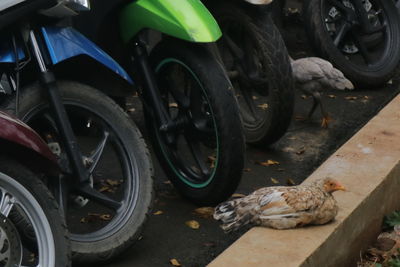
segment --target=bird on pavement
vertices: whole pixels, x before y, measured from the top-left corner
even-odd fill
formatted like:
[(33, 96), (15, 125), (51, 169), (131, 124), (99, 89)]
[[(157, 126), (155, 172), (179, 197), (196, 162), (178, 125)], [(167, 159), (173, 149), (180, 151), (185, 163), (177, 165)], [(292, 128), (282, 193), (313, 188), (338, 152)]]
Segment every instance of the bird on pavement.
[(319, 104), (323, 117), (321, 126), (326, 128), (331, 119), (329, 115), (323, 107), (321, 100), (321, 92), (325, 89), (332, 89), (343, 90), (347, 89), (351, 90), (354, 89), (354, 85), (344, 75), (341, 71), (333, 67), (331, 63), (323, 59), (316, 57), (307, 57), (294, 60), (291, 58), (291, 65), (296, 86), (300, 88), (306, 95), (313, 97), (313, 105), (306, 119), (310, 119), (316, 108)]
[(277, 186), (260, 188), (249, 195), (244, 197), (224, 202), (220, 204), (215, 208), (214, 215), (214, 219), (222, 221), (221, 227), (224, 231), (229, 232), (236, 230), (247, 224), (256, 225), (278, 229), (288, 229), (311, 224), (324, 224), (329, 222), (334, 219), (337, 214), (338, 210), (337, 202), (332, 195), (333, 192), (346, 189), (339, 182), (331, 178), (324, 178), (307, 185), (289, 186)]

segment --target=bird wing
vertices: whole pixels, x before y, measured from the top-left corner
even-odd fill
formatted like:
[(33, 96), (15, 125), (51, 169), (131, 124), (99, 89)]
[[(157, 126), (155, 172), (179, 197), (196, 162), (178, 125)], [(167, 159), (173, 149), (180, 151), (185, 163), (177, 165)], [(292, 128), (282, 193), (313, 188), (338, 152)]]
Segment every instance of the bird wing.
[(271, 190), (272, 191), (260, 197), (259, 202), (260, 213), (262, 216), (266, 216), (288, 214), (315, 210), (324, 203), (324, 194), (320, 190), (313, 188), (309, 188), (305, 186), (298, 186), (296, 187), (282, 187)]
[(310, 60), (307, 60), (310, 58), (304, 58), (293, 61), (292, 62), (293, 75), (295, 80), (300, 83), (304, 83), (315, 80), (321, 79), (325, 77), (325, 76), (319, 65)]
[(354, 89), (354, 85), (348, 80), (342, 72), (334, 67), (330, 62), (320, 58), (316, 57), (310, 57), (309, 60), (315, 64), (320, 68), (322, 72), (324, 77), (322, 82), (332, 88), (341, 90), (350, 89)]

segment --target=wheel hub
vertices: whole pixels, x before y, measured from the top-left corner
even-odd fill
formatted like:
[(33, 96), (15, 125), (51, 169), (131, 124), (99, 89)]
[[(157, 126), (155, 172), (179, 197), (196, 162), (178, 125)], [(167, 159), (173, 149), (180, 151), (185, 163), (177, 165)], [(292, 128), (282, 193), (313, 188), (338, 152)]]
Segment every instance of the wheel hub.
[(16, 228), (11, 220), (4, 216), (5, 215), (0, 214), (0, 266), (11, 267), (20, 266), (22, 261), (22, 243), (20, 237)]

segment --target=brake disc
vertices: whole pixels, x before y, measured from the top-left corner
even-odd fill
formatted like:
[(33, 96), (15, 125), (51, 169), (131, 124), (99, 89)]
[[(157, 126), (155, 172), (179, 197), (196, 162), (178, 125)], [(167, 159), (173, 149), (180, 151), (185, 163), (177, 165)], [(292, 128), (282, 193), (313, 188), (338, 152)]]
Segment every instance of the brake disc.
[(0, 215), (0, 266), (9, 267), (17, 267), (21, 265), (22, 259), (22, 243), (20, 237), (16, 228), (11, 220), (1, 214)]

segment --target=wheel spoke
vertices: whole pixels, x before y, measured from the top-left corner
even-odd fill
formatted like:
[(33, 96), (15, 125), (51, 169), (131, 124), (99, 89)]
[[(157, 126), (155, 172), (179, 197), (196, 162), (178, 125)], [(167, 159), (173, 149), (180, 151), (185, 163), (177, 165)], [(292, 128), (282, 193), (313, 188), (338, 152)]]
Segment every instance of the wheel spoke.
[(188, 145), (193, 156), (193, 157), (201, 171), (202, 174), (206, 176), (206, 175), (210, 174), (209, 173), (208, 169), (203, 160), (201, 153), (201, 149), (198, 141), (191, 138), (188, 138), (185, 134), (185, 138)]
[(89, 174), (92, 174), (98, 163), (104, 151), (107, 141), (109, 137), (109, 132), (105, 131), (104, 130), (104, 135), (102, 139), (95, 150), (93, 151), (91, 155), (88, 159), (89, 163), (91, 164), (89, 168)]
[(257, 115), (256, 105), (255, 107), (254, 101), (250, 93), (249, 94), (249, 90), (244, 89), (242, 92), (243, 98), (244, 98), (247, 105), (254, 120), (257, 120), (258, 116)]
[(0, 190), (2, 191), (1, 194), (2, 194), (0, 202), (0, 213), (6, 217), (8, 217), (8, 216), (14, 205), (15, 199), (5, 191), (4, 190)]
[(349, 8), (347, 8), (344, 4), (337, 0), (328, 0), (327, 2), (332, 5), (341, 10), (347, 13), (350, 12), (354, 12)]
[(367, 65), (369, 65), (373, 60), (371, 57), (371, 55), (363, 41), (361, 37), (358, 32), (353, 32), (354, 40), (356, 45), (359, 49), (361, 54)]
[(346, 22), (344, 22), (340, 28), (334, 40), (334, 44), (337, 48), (347, 33), (350, 29), (351, 26)]

